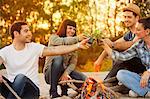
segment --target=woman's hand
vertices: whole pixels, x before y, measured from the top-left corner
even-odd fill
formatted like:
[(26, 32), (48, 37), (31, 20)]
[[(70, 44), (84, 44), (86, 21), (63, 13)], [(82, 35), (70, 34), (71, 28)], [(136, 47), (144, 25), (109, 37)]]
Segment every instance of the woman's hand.
[(78, 48), (83, 49), (88, 49), (91, 45), (92, 44), (88, 44), (88, 40), (91, 38), (88, 38), (83, 40), (77, 44)]
[(100, 59), (97, 59), (94, 63), (94, 68), (95, 72), (99, 72), (101, 68), (102, 62)]
[[(59, 80), (61, 81), (65, 81), (71, 79), (71, 78), (67, 72), (64, 72), (62, 76), (61, 76)], [(64, 85), (66, 84), (61, 84)]]
[(144, 88), (147, 86), (148, 86), (149, 76), (150, 78), (150, 72), (149, 71), (145, 71), (141, 77), (140, 84), (141, 87)]
[(79, 40), (80, 41), (81, 41), (87, 38), (84, 34), (81, 34), (77, 36)]
[(110, 57), (112, 54), (112, 49), (108, 44), (107, 40), (103, 39), (101, 39), (101, 43), (100, 44), (107, 53)]
[(101, 67), (101, 66), (96, 60), (94, 63), (94, 70), (95, 72), (99, 72)]

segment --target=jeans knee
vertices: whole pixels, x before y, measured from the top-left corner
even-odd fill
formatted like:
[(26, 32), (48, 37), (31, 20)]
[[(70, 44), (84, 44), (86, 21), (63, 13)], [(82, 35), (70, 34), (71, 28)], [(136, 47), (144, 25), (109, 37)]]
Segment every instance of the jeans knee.
[(122, 82), (125, 78), (126, 76), (127, 70), (119, 70), (116, 77), (117, 77), (118, 80)]
[(60, 68), (58, 67), (62, 66), (63, 62), (63, 56), (58, 56), (53, 59), (53, 64), (52, 62), (53, 67), (55, 67)]
[(23, 74), (18, 74), (15, 78), (15, 80), (22, 80), (27, 77)]
[(19, 74), (15, 77), (14, 82), (14, 84), (18, 84), (26, 81), (27, 77), (23, 74)]

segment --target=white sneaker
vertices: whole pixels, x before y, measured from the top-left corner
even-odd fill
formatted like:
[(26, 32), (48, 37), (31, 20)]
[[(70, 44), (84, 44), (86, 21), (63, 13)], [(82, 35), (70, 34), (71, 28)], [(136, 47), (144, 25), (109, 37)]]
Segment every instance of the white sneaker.
[[(131, 90), (129, 92), (129, 96), (131, 97), (135, 97), (134, 98), (138, 97), (138, 94)], [(146, 95), (147, 95), (147, 94), (146, 93)]]
[(150, 91), (146, 93), (148, 94), (145, 95), (145, 97), (150, 97)]

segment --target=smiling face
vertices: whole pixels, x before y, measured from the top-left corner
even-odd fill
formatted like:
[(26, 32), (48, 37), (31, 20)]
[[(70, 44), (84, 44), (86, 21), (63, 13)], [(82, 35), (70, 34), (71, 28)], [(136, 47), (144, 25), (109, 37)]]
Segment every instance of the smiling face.
[(143, 24), (138, 22), (137, 22), (135, 26), (136, 30), (135, 34), (136, 34), (140, 39), (145, 37), (150, 34), (149, 33), (148, 29), (145, 30)]
[(74, 36), (76, 32), (76, 28), (72, 26), (68, 25), (67, 24), (66, 35), (68, 37), (73, 37)]
[(127, 28), (130, 27), (134, 26), (138, 20), (138, 17), (133, 14), (134, 13), (130, 11), (126, 11), (124, 12), (123, 13), (124, 23)]
[(15, 36), (20, 42), (27, 43), (31, 42), (32, 38), (32, 34), (31, 31), (30, 31), (28, 26), (26, 25), (22, 25), (21, 27), (20, 34), (19, 32), (15, 33)]

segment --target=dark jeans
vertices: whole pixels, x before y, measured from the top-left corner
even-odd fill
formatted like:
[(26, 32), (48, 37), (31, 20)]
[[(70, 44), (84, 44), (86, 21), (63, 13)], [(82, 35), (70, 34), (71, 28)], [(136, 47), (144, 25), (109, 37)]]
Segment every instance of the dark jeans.
[[(21, 98), (22, 99), (38, 99), (40, 94), (39, 93), (39, 88), (28, 78), (24, 75), (22, 74), (20, 74), (16, 76), (14, 80), (15, 81), (11, 83), (7, 78), (3, 77), (3, 80), (4, 78), (7, 82)], [(0, 92), (2, 95), (3, 96), (7, 99), (16, 99), (16, 98), (5, 85), (3, 82), (1, 85), (0, 83)]]
[[(57, 56), (53, 59), (52, 64), (52, 65), (48, 67), (48, 68), (45, 73), (45, 79), (48, 84), (51, 84), (50, 90), (50, 94), (57, 94), (57, 88), (58, 82), (61, 76), (64, 72), (65, 70), (63, 66), (63, 57), (61, 56)], [(81, 73), (76, 71), (72, 71), (69, 76), (73, 79), (85, 81), (86, 77), (85, 75)], [(67, 88), (67, 86), (61, 86), (62, 92), (62, 94), (66, 94)], [(75, 84), (79, 89), (82, 85), (83, 84)]]
[(139, 74), (140, 73), (144, 73), (142, 72), (146, 71), (146, 67), (144, 66), (139, 58), (135, 57), (131, 59), (126, 61), (119, 61), (113, 62), (113, 67), (112, 68), (104, 80), (108, 79), (112, 77), (115, 77), (116, 76), (118, 71), (122, 69), (128, 70)]

